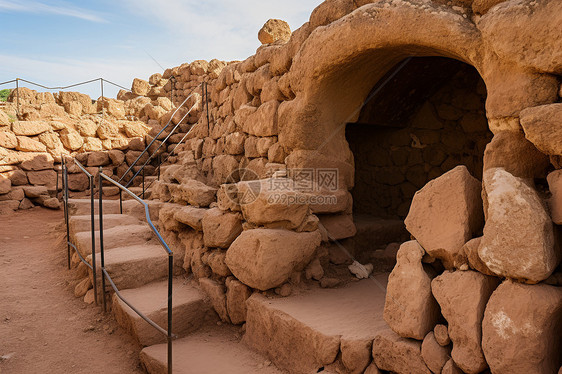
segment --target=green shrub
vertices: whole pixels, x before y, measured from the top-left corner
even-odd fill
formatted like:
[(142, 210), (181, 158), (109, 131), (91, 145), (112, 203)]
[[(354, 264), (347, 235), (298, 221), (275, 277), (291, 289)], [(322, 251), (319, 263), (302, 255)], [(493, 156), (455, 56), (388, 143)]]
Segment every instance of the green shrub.
[(10, 89), (2, 89), (4, 90), (0, 90), (0, 101), (7, 101), (8, 96), (10, 95), (11, 91)]

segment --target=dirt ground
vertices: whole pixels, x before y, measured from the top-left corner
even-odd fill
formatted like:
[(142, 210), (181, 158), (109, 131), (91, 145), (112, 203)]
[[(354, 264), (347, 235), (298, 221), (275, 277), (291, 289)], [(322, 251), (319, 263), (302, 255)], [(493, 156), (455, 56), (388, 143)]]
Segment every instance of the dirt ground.
[(27, 374), (38, 373), (143, 373), (139, 365), (138, 354), (141, 347), (115, 323), (109, 314), (105, 316), (99, 307), (85, 304), (82, 299), (74, 297), (73, 288), (77, 281), (74, 272), (66, 269), (66, 248), (62, 234), (63, 212), (37, 208), (0, 216), (0, 374), (23, 373)]

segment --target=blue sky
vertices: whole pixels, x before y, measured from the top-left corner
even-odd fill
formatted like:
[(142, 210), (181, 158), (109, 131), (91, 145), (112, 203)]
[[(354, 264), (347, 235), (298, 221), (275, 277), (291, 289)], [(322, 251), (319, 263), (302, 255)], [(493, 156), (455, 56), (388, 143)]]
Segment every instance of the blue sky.
[[(162, 71), (161, 67), (168, 68), (198, 59), (242, 60), (255, 52), (260, 45), (256, 34), (268, 18), (278, 18), (286, 20), (294, 30), (307, 21), (312, 10), (323, 1), (319, 0), (105, 0), (79, 1), (46, 0), (0, 0), (0, 22), (2, 33), (0, 40), (0, 83), (17, 77), (51, 86), (60, 86), (102, 77), (129, 88), (133, 78), (138, 77), (145, 79), (151, 74)], [(76, 89), (97, 98), (100, 94), (99, 84), (92, 84)], [(106, 88), (106, 96), (115, 96), (117, 89)]]

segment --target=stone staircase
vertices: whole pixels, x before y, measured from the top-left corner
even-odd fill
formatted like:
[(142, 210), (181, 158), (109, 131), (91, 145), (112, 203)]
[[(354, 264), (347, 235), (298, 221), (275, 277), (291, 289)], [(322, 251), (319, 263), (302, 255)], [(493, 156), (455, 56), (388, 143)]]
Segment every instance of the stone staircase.
[[(320, 372), (331, 373), (376, 373), (372, 360), (384, 367), (385, 349), (375, 350), (373, 341), (382, 340), (383, 344), (403, 345), (409, 354), (404, 359), (420, 359), (420, 346), (409, 346), (410, 342), (395, 335), (382, 319), (388, 273), (379, 273), (369, 279), (353, 281), (339, 288), (321, 289), (317, 283), (304, 282), (294, 287), (291, 297), (279, 297), (273, 294), (255, 293), (247, 300), (246, 324), (242, 328), (220, 322), (212, 304), (195, 279), (188, 277), (182, 269), (183, 254), (181, 248), (173, 248), (175, 254), (173, 306), (174, 334), (179, 337), (173, 342), (174, 373), (287, 373), (304, 374)], [(168, 264), (167, 257), (144, 220), (144, 211), (139, 203), (129, 200), (123, 201), (123, 214), (119, 214), (119, 200), (104, 200), (104, 244), (106, 269), (125, 298), (142, 313), (165, 329), (167, 320), (167, 284)], [(144, 347), (139, 358), (150, 374), (167, 372), (166, 338), (137, 314), (114, 293), (110, 299), (112, 312), (118, 323)], [(69, 203), (71, 240), (87, 260), (91, 262), (90, 199), (70, 199)], [(147, 200), (151, 216), (156, 219), (163, 202)], [(99, 228), (96, 200), (95, 229)], [(99, 231), (96, 231), (96, 247), (99, 252)], [(101, 289), (101, 273), (98, 273), (98, 289)], [(399, 367), (386, 367), (390, 370), (400, 372)]]

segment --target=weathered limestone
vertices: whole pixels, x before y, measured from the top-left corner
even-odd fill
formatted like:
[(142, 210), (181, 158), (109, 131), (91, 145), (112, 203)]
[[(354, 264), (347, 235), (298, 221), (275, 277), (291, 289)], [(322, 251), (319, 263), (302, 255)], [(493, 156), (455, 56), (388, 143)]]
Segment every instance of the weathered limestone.
[(228, 315), (226, 304), (226, 298), (225, 289), (224, 285), (220, 284), (212, 279), (206, 278), (200, 278), (199, 281), (201, 288), (207, 295), (210, 299), (213, 307), (223, 322), (230, 322)]
[(246, 320), (246, 315), (247, 311), (246, 300), (251, 296), (252, 292), (246, 285), (235, 279), (227, 279), (226, 285), (227, 289), (226, 296), (226, 301), (227, 311), (231, 321), (234, 324), (243, 324)]
[(31, 136), (38, 135), (44, 132), (51, 130), (50, 126), (47, 122), (33, 121), (15, 121), (12, 125), (12, 130), (15, 135), (20, 136)]
[(416, 241), (409, 241), (401, 245), (397, 255), (397, 263), (389, 277), (384, 312), (384, 319), (393, 330), (402, 337), (423, 340), (427, 333), (433, 329), (439, 316), (439, 308), (431, 292), (432, 273), (425, 269), (421, 261), (425, 252)]
[(210, 247), (228, 248), (230, 245), (242, 231), (241, 217), (239, 213), (225, 213), (216, 207), (206, 212), (202, 220), (202, 228), (204, 235), (204, 240), (205, 246)]
[(481, 325), (486, 305), (490, 296), (499, 283), (499, 279), (486, 276), (474, 271), (456, 271), (454, 272), (446, 272), (434, 279), (431, 285), (433, 294), (441, 308), (441, 312), (448, 322), (448, 333), (453, 344), (451, 355), (456, 365), (466, 373), (475, 374), (482, 372), (487, 366), (481, 347), (482, 334)]
[(291, 36), (291, 32), (290, 27), (287, 22), (277, 19), (269, 19), (259, 31), (258, 38), (262, 44), (269, 44), (274, 43), (278, 41), (287, 42)]
[(521, 124), (525, 133), (526, 138), (536, 146), (541, 152), (551, 155), (562, 155), (562, 130), (559, 129), (562, 122), (562, 104), (558, 103), (539, 106), (525, 109), (521, 113)]
[(297, 269), (302, 270), (310, 260), (321, 240), (319, 231), (298, 233), (281, 229), (256, 229), (245, 231), (233, 242), (227, 252), (226, 263), (234, 275), (246, 285), (261, 290), (265, 290), (279, 286), (288, 280), (292, 272)]
[(481, 186), (480, 182), (471, 176), (465, 166), (459, 166), (430, 182), (414, 195), (409, 213), (405, 220), (407, 230), (414, 236), (429, 255), (441, 259), (446, 268), (450, 269), (454, 267), (458, 257), (462, 257), (461, 248), (482, 226), (483, 221), (482, 210), (482, 201), (480, 196)]
[(482, 326), (482, 345), (485, 356), (493, 374), (556, 373), (561, 364), (560, 354), (562, 345), (562, 289), (544, 284), (536, 285), (526, 285), (506, 280), (494, 291), (487, 305)]
[(531, 283), (537, 283), (547, 278), (558, 264), (560, 259), (555, 249), (552, 222), (543, 204), (536, 191), (523, 180), (512, 175), (500, 168), (485, 170), (483, 181), (487, 205), (487, 218), (482, 239), (478, 251), (479, 257), (490, 270), (498, 275), (522, 280)]
[(554, 223), (558, 225), (562, 224), (562, 170), (556, 170), (548, 174), (547, 179), (550, 191), (552, 195), (549, 201), (549, 205), (550, 209), (551, 217)]

